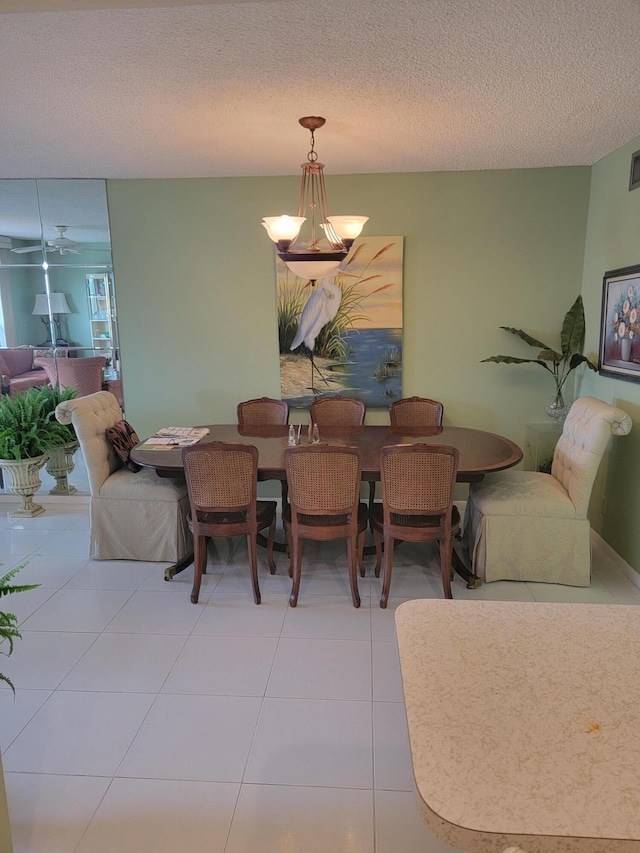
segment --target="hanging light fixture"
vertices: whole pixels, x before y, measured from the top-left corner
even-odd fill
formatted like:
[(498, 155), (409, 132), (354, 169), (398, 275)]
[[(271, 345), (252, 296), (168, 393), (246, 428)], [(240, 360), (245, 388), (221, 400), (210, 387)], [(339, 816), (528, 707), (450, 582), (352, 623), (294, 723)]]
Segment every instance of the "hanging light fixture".
[[(285, 216), (263, 218), (262, 223), (276, 247), (277, 254), (294, 274), (313, 281), (336, 272), (369, 218), (364, 216), (329, 216), (328, 212), (323, 170), (325, 165), (320, 163), (315, 148), (314, 132), (325, 124), (325, 118), (318, 116), (307, 116), (299, 119), (299, 123), (311, 133), (311, 144), (306, 163), (302, 164), (302, 180), (297, 217)], [(311, 241), (307, 247), (300, 247), (297, 243), (302, 226), (308, 217), (310, 219)], [(317, 228), (321, 229), (329, 245), (328, 250), (319, 246), (319, 240), (323, 235), (318, 233)]]

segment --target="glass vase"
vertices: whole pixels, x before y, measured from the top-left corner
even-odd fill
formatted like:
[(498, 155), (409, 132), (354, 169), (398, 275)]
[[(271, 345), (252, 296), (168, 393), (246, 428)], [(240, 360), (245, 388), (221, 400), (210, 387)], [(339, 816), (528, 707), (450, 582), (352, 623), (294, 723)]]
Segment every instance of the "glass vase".
[(563, 396), (562, 392), (558, 391), (554, 396), (551, 402), (546, 408), (546, 413), (557, 423), (562, 424), (564, 421), (570, 409), (570, 405), (566, 405)]

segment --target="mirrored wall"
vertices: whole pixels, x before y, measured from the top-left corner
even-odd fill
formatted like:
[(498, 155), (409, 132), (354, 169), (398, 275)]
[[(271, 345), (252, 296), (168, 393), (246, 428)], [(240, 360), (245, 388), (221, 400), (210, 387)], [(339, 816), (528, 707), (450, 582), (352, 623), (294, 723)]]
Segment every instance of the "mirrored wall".
[[(17, 376), (34, 371), (46, 372), (47, 380), (63, 386), (68, 383), (80, 386), (81, 359), (100, 359), (101, 371), (92, 373), (95, 388), (80, 388), (80, 393), (89, 393), (101, 387), (111, 389), (123, 406), (116, 304), (105, 181), (78, 179), (0, 179), (0, 364), (4, 394), (24, 389), (36, 377), (26, 376), (26, 386)], [(28, 371), (23, 369), (31, 357)]]

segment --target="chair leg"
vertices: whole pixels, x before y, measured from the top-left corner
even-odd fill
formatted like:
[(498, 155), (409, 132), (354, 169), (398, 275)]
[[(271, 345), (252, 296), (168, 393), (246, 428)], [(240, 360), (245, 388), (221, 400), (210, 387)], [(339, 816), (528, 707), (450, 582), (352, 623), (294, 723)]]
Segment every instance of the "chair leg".
[(292, 570), (293, 582), (289, 602), (291, 607), (296, 607), (298, 599), (301, 577), (302, 547), (302, 541), (298, 537), (296, 541), (292, 536), (291, 548)]
[(358, 536), (358, 543), (357, 553), (358, 563), (360, 567), (360, 571), (361, 577), (365, 577), (364, 554), (364, 544), (365, 540), (366, 530)]
[(375, 548), (376, 556), (376, 562), (374, 572), (376, 578), (380, 576), (380, 572), (382, 559), (382, 539), (381, 535), (378, 530), (373, 530)]
[(258, 606), (261, 602), (261, 598), (258, 580), (257, 559), (257, 537), (256, 533), (247, 535), (247, 540), (250, 562), (250, 570), (253, 594), (254, 601)]
[(270, 572), (273, 576), (276, 572), (276, 566), (273, 557), (273, 549), (275, 530), (276, 522), (275, 517), (269, 527), (267, 545), (267, 560)]
[(441, 569), (444, 597), (447, 599), (452, 599), (451, 578), (452, 580), (452, 556), (453, 540), (451, 535), (441, 539), (439, 544), (440, 548), (440, 555)]
[(291, 536), (291, 532), (290, 527), (285, 527), (285, 531), (287, 544), (287, 549), (289, 557), (289, 561), (288, 574), (291, 579), (293, 576), (293, 546)]
[(357, 557), (359, 549), (358, 542), (359, 538), (356, 534), (356, 537), (347, 537), (348, 564), (349, 568), (349, 577), (353, 606), (356, 608), (360, 607), (361, 602), (358, 589), (357, 576)]
[(392, 572), (393, 561), (394, 539), (390, 537), (389, 540), (385, 536), (384, 545), (384, 559), (383, 580), (382, 591), (380, 601), (380, 607), (384, 609), (387, 605), (390, 588)]
[(198, 603), (201, 581), (204, 568), (206, 568), (207, 554), (207, 537), (194, 535), (194, 581), (190, 601), (195, 604)]

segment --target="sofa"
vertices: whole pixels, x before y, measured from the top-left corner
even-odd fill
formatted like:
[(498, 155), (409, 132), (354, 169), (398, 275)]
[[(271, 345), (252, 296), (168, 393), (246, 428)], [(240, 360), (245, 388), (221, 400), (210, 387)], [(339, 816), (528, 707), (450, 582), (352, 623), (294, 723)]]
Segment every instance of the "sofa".
[(46, 371), (42, 368), (34, 364), (34, 353), (39, 352), (30, 347), (0, 348), (0, 373), (2, 377), (2, 393), (12, 394), (17, 391), (25, 391), (33, 387), (38, 387), (49, 383)]

